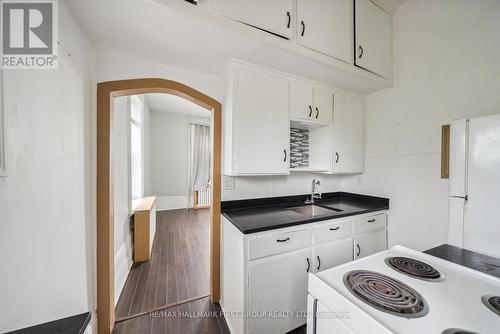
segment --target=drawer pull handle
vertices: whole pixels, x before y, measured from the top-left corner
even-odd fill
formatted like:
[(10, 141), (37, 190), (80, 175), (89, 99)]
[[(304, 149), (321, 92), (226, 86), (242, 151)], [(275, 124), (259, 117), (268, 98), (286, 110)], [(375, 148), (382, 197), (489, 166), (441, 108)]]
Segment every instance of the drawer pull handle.
[(336, 231), (340, 229), (340, 227), (334, 227), (336, 228), (331, 228), (328, 230), (332, 231)]
[(321, 265), (321, 261), (319, 256), (317, 256), (318, 264), (317, 270), (320, 270)]
[(360, 248), (359, 244), (356, 245), (357, 251), (356, 256), (358, 257), (359, 256), (361, 252), (361, 248)]
[(310, 262), (309, 258), (306, 258), (307, 263), (307, 267), (306, 272), (309, 272), (310, 268)]
[(285, 239), (277, 239), (276, 241), (280, 243), (289, 241), (291, 239), (288, 237)]
[(309, 105), (309, 113), (308, 117), (311, 117), (312, 115), (313, 109), (312, 111), (312, 107), (313, 106)]
[(376, 221), (376, 219), (371, 219), (367, 221), (367, 222), (371, 223)]

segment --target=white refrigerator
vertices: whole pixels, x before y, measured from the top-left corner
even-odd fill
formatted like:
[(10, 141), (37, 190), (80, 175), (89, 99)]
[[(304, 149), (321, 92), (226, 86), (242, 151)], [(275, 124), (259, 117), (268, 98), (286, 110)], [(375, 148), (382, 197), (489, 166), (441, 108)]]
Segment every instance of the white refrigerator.
[(453, 121), (450, 128), (450, 162), (448, 243), (455, 246), (465, 248), (491, 256), (500, 257), (500, 114), (489, 116)]

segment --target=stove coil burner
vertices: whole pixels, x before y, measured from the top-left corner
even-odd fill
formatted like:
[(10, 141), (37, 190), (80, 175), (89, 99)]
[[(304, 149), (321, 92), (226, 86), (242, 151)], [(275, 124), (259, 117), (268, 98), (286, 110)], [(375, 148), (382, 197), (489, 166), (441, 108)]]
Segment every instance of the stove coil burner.
[(443, 331), (442, 334), (477, 334), (477, 333), (462, 329), (455, 328), (451, 328)]
[(444, 277), (433, 267), (428, 264), (418, 260), (405, 257), (390, 257), (385, 259), (386, 264), (395, 270), (405, 275), (423, 280), (430, 281), (434, 281), (438, 282), (444, 280)]
[(498, 315), (500, 315), (500, 296), (484, 296), (481, 298), (484, 305), (489, 309)]
[(354, 294), (357, 298), (381, 311), (397, 316), (409, 318), (416, 318), (424, 316), (428, 313), (428, 308), (426, 303), (422, 296), (415, 290), (402, 282), (377, 272), (358, 270), (353, 270), (344, 275), (344, 283), (348, 290)]

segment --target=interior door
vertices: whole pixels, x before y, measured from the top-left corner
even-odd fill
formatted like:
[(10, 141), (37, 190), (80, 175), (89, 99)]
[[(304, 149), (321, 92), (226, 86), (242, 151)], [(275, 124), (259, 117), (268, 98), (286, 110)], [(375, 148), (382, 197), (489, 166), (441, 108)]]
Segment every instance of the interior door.
[(289, 174), (289, 116), (290, 94), (290, 84), (288, 79), (262, 70), (242, 66), (236, 68), (236, 81), (234, 106), (235, 110), (234, 128), (235, 144), (235, 161), (237, 174)]
[(465, 230), (465, 244), (467, 248), (500, 258), (500, 245), (499, 241), (500, 231), (500, 216), (498, 212), (498, 206), (500, 195), (500, 114), (484, 117), (469, 119), (468, 178), (468, 191), (467, 216)]
[[(308, 262), (311, 256), (310, 248), (304, 250), (261, 260), (252, 261), (249, 267), (249, 312), (256, 312), (270, 311), (283, 312), (305, 312), (307, 309), (307, 283), (308, 275), (307, 268), (312, 269), (312, 263)], [(249, 318), (249, 332), (255, 334), (266, 334), (285, 333), (294, 329), (302, 325), (306, 322), (306, 318), (294, 317), (289, 318), (269, 317), (263, 317), (261, 318)]]
[(333, 173), (362, 173), (364, 170), (364, 131), (365, 127), (364, 120), (364, 100), (360, 97), (352, 96), (336, 92), (334, 98), (333, 135)]
[(291, 107), (290, 118), (295, 119), (305, 119), (310, 120), (314, 116), (313, 107), (314, 109), (313, 92), (313, 86), (309, 83), (305, 81), (299, 80), (292, 80), (291, 85)]
[(265, 0), (209, 0), (210, 10), (233, 19), (289, 39), (292, 37), (293, 25), (293, 16), (294, 0), (275, 0), (271, 1)]
[(387, 233), (386, 229), (382, 229), (376, 231), (366, 232), (359, 235), (355, 236), (354, 241), (354, 259), (359, 259), (378, 252), (383, 251), (387, 249)]
[(297, 40), (298, 44), (349, 63), (352, 63), (353, 35), (353, 0), (297, 0)]
[(353, 260), (353, 238), (342, 240), (325, 244), (318, 246), (313, 249), (313, 259), (315, 263), (314, 271), (321, 271), (326, 270), (345, 263), (349, 262)]
[(392, 74), (392, 16), (384, 11), (370, 0), (355, 0), (355, 63), (356, 65), (386, 78), (390, 78)]
[(332, 123), (333, 112), (334, 106), (334, 98), (333, 91), (325, 87), (320, 87), (316, 86), (314, 89), (314, 107), (313, 120), (321, 123), (330, 124)]

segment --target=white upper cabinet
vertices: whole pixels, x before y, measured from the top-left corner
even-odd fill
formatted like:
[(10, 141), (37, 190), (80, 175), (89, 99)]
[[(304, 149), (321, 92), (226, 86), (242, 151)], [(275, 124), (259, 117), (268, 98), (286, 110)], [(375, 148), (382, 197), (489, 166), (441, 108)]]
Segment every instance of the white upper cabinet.
[(364, 170), (364, 101), (362, 97), (354, 96), (336, 92), (334, 98), (333, 135), (333, 173), (362, 173)]
[(390, 78), (392, 74), (392, 16), (386, 12), (369, 0), (355, 0), (355, 64), (360, 67), (386, 78)]
[(332, 124), (332, 118), (334, 107), (334, 96), (332, 90), (324, 87), (316, 86), (314, 89), (314, 114), (315, 120), (321, 123)]
[(226, 150), (226, 174), (232, 175), (289, 174), (289, 120), (290, 98), (290, 82), (288, 78), (261, 69), (233, 63), (231, 88), (233, 92), (226, 95), (225, 114), (225, 122), (226, 130), (225, 134)]
[(333, 111), (333, 91), (328, 88), (314, 85), (306, 81), (297, 79), (292, 80), (291, 89), (291, 108), (290, 119), (310, 121), (312, 123), (331, 124)]
[(339, 59), (348, 63), (352, 63), (353, 37), (353, 0), (297, 0), (297, 43), (301, 45), (332, 57)]
[(300, 119), (311, 120), (314, 115), (313, 111), (314, 105), (314, 97), (313, 86), (308, 82), (300, 80), (292, 80), (291, 85), (291, 107), (290, 118), (295, 119)]
[(294, 0), (275, 0), (271, 1), (265, 0), (209, 0), (210, 10), (233, 19), (286, 38), (289, 39), (292, 37), (293, 26), (293, 18)]

